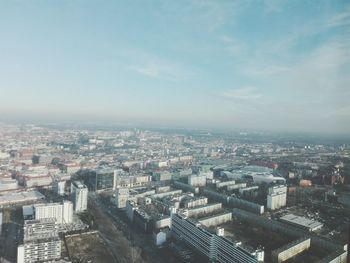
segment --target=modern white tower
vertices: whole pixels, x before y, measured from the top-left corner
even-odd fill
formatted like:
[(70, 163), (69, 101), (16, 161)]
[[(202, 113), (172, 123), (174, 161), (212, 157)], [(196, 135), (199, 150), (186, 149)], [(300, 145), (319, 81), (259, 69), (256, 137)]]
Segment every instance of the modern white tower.
[(71, 183), (71, 187), (72, 199), (74, 206), (74, 211), (78, 213), (83, 211), (87, 210), (88, 189), (84, 184), (79, 181), (75, 181)]

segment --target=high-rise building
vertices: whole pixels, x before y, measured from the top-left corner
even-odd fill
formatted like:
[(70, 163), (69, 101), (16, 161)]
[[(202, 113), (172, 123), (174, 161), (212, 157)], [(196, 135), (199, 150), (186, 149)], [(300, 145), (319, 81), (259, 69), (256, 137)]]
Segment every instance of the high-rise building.
[(79, 181), (73, 181), (71, 184), (71, 189), (72, 199), (74, 206), (74, 211), (78, 213), (83, 211), (87, 210), (88, 189), (84, 184)]
[(201, 187), (206, 185), (206, 179), (207, 179), (206, 175), (202, 175), (192, 174), (188, 176), (188, 184), (192, 186), (196, 186)]
[(116, 184), (117, 170), (109, 169), (101, 169), (94, 171), (95, 178), (95, 184), (94, 186), (96, 191), (103, 190), (108, 190), (112, 189), (115, 190), (116, 186)]
[(63, 201), (62, 207), (63, 205), (63, 211), (62, 216), (64, 225), (65, 224), (69, 224), (73, 222), (73, 203), (70, 201)]
[(170, 172), (166, 171), (157, 171), (153, 173), (153, 180), (156, 181), (170, 181), (172, 178), (172, 174)]
[(125, 208), (126, 206), (126, 202), (128, 201), (129, 197), (129, 188), (117, 188), (111, 199), (111, 200), (117, 207), (118, 208)]
[(286, 206), (287, 198), (287, 187), (284, 185), (277, 185), (279, 186), (274, 186), (269, 188), (268, 190), (267, 201), (267, 208), (270, 210), (275, 210), (280, 208)]
[(64, 181), (55, 181), (53, 184), (53, 190), (59, 195), (63, 196), (65, 193), (65, 191), (66, 181), (62, 180)]
[(17, 263), (25, 263), (44, 262), (61, 258), (61, 241), (58, 235), (58, 231), (59, 227), (57, 221), (53, 218), (47, 218), (39, 220), (26, 220), (24, 223), (24, 231), (23, 244), (19, 245), (17, 249)]
[(35, 217), (38, 220), (46, 218), (55, 218), (58, 224), (68, 224), (72, 223), (73, 219), (73, 206), (72, 202), (68, 201), (63, 201), (62, 205), (61, 203), (56, 203), (38, 204), (34, 205)]

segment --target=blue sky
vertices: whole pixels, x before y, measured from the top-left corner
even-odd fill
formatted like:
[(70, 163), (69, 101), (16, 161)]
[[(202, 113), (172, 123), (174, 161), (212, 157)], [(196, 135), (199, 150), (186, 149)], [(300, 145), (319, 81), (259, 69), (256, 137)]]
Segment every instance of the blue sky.
[(230, 0), (214, 1), (163, 1), (0, 1), (0, 117), (27, 118), (101, 120), (117, 122), (141, 122), (157, 125), (277, 130), (350, 133), (350, 3), (346, 1), (236, 1)]

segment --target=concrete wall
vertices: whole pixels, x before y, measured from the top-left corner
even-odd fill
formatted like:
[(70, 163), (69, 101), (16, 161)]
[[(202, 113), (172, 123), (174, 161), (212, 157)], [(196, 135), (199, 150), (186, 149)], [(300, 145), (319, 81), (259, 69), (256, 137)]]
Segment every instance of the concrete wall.
[(198, 252), (207, 257), (208, 261), (221, 263), (234, 262), (255, 263), (259, 262), (253, 256), (242, 248), (225, 238), (211, 233), (206, 230), (192, 221), (181, 217), (181, 216), (176, 214), (172, 214), (172, 225), (171, 229), (173, 237), (184, 242), (188, 244), (198, 251)]
[(193, 174), (188, 177), (188, 184), (192, 186), (198, 187), (202, 187), (206, 185), (206, 176), (204, 175), (197, 175)]
[(175, 181), (174, 183), (174, 187), (184, 190), (184, 191), (188, 191), (194, 193), (199, 193), (199, 188), (197, 187), (192, 186), (178, 181)]
[(287, 194), (282, 192), (280, 193), (272, 193), (268, 195), (267, 196), (267, 207), (269, 210), (273, 210), (278, 209), (284, 206), (286, 206), (286, 198)]
[(206, 205), (208, 203), (208, 199), (206, 197), (202, 197), (200, 198), (192, 199), (188, 200), (187, 199), (184, 203), (185, 208), (193, 208), (199, 206)]
[(213, 203), (215, 204), (210, 204), (205, 206), (194, 208), (186, 210), (185, 214), (189, 217), (195, 217), (201, 214), (206, 214), (214, 212), (219, 210), (222, 208), (222, 204), (220, 203)]
[(182, 192), (182, 190), (175, 190), (171, 191), (162, 193), (155, 194), (151, 197), (156, 198), (162, 198), (166, 196), (170, 196), (178, 194), (181, 194)]
[(238, 198), (234, 197), (230, 197), (226, 195), (215, 192), (210, 190), (204, 189), (203, 191), (203, 195), (207, 196), (212, 199), (220, 202), (231, 207), (241, 208), (242, 209), (258, 214), (263, 214), (264, 212), (264, 206), (248, 201)]
[(235, 181), (233, 180), (230, 181), (221, 182), (217, 182), (216, 184), (216, 188), (220, 188), (231, 185), (235, 185)]
[(319, 263), (347, 263), (347, 251), (335, 251), (335, 252), (331, 254), (325, 258), (318, 262)]
[(216, 226), (227, 222), (232, 220), (232, 213), (228, 212), (227, 212), (208, 217), (203, 218), (198, 220), (198, 222), (207, 227), (214, 226)]
[(169, 227), (170, 229), (171, 221), (170, 215), (169, 217), (163, 218), (156, 221), (155, 222), (154, 226), (156, 230), (157, 229), (163, 228), (165, 227)]
[(228, 204), (233, 207), (237, 207), (257, 214), (263, 214), (264, 212), (264, 206), (248, 201), (234, 197), (229, 197)]
[(157, 194), (158, 193), (167, 192), (171, 190), (170, 186), (157, 186), (156, 189)]
[(229, 185), (228, 184), (227, 189), (228, 191), (233, 190), (234, 190), (245, 187), (248, 185), (245, 183), (238, 183), (240, 184)]
[(204, 188), (203, 193), (204, 195), (212, 199), (223, 203), (226, 204), (228, 203), (229, 197), (226, 195), (221, 194), (214, 191), (209, 190), (205, 189)]
[(295, 241), (273, 251), (272, 252), (272, 258), (274, 262), (276, 262), (280, 263), (285, 261), (297, 255), (310, 248), (311, 243), (311, 239), (309, 238), (303, 238)]

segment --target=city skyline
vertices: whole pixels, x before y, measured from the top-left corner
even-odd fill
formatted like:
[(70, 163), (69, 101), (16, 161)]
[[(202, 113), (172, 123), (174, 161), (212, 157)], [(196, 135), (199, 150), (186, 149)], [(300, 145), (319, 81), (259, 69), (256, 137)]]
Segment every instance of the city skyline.
[(101, 121), (177, 127), (195, 127), (235, 129), (250, 129), (347, 134), (350, 130), (350, 109), (347, 101), (350, 95), (348, 86), (350, 73), (350, 5), (345, 1), (181, 1), (140, 2), (135, 3), (104, 1), (46, 2), (42, 1), (32, 2), (0, 2), (0, 30), (2, 34), (0, 44), (0, 92), (0, 120), (87, 121)]

